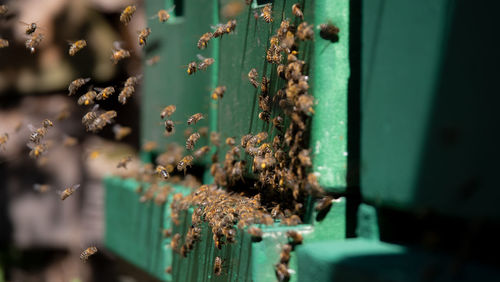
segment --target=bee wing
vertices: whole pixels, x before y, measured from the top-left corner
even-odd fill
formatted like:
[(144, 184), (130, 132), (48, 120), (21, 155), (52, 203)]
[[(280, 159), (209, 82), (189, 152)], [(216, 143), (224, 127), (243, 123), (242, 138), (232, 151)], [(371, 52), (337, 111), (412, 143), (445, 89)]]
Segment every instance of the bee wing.
[(210, 26), (212, 30), (216, 30), (218, 28), (222, 26), (223, 26), (225, 25), (220, 23), (216, 25), (212, 25)]
[(29, 130), (32, 131), (36, 131), (36, 129), (31, 123), (27, 125)]
[(96, 87), (94, 87), (94, 90), (99, 91), (99, 92), (104, 90), (104, 88)]
[(79, 184), (75, 184), (71, 186), (71, 189), (74, 191), (78, 189), (81, 185)]
[(200, 54), (197, 54), (197, 58), (202, 61), (206, 59), (205, 57)]

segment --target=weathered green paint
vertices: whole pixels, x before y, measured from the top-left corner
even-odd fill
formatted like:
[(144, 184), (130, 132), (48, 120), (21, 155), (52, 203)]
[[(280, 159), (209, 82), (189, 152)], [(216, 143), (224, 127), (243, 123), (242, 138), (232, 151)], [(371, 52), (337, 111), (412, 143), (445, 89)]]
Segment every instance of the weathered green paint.
[(375, 240), (379, 240), (380, 237), (379, 230), (377, 212), (376, 208), (372, 206), (365, 204), (361, 204), (358, 208), (357, 220), (356, 235), (361, 238)]

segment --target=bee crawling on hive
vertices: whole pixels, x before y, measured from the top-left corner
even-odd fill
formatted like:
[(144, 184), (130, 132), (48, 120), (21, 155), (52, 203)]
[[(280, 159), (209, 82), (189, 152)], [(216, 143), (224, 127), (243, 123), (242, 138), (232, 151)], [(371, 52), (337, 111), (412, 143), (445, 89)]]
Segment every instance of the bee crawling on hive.
[(143, 29), (139, 32), (138, 38), (139, 46), (140, 46), (142, 47), (146, 45), (146, 41), (148, 36), (151, 34), (151, 28), (147, 27)]
[(64, 200), (73, 194), (80, 186), (80, 184), (75, 184), (69, 187), (68, 187), (62, 191), (59, 191), (60, 196), (61, 200)]
[(273, 22), (272, 13), (272, 8), (271, 4), (267, 3), (262, 9), (260, 16), (261, 17), (268, 23), (269, 23)]
[(25, 25), (26, 25), (25, 34), (27, 35), (31, 35), (35, 32), (37, 28), (37, 24), (33, 22), (31, 23), (27, 23), (22, 21), (18, 21), (21, 23)]
[(253, 70), (252, 68), (248, 74), (248, 78), (251, 84), (256, 88), (260, 87), (259, 86), (259, 84), (257, 80), (258, 76), (258, 73), (256, 69), (254, 67)]
[(218, 276), (220, 276), (222, 274), (223, 264), (223, 260), (219, 257), (218, 256), (215, 258), (213, 270), (215, 275)]
[(69, 50), (68, 52), (70, 56), (73, 56), (82, 49), (87, 46), (87, 44), (86, 40), (82, 40), (84, 39), (73, 42), (68, 43), (70, 44)]
[(78, 78), (71, 82), (68, 88), (69, 94), (68, 92), (68, 96), (70, 96), (74, 95), (77, 91), (77, 90), (92, 79), (89, 78)]
[(215, 62), (215, 59), (211, 58), (206, 58), (199, 54), (197, 56), (200, 61), (198, 64), (197, 68), (200, 70), (205, 70), (211, 65)]
[(112, 54), (111, 59), (114, 64), (117, 64), (120, 60), (131, 57), (130, 56), (130, 52), (129, 51), (122, 48), (120, 42), (115, 41), (113, 44)]
[(136, 10), (136, 6), (134, 5), (129, 5), (123, 10), (120, 16), (120, 21), (125, 25), (127, 26)]
[(91, 246), (86, 249), (81, 253), (80, 258), (84, 263), (88, 260), (88, 258), (96, 253), (97, 253), (98, 249), (94, 246)]
[(275, 273), (278, 279), (278, 281), (289, 281), (290, 277), (290, 273), (286, 264), (282, 263), (279, 263), (275, 265)]

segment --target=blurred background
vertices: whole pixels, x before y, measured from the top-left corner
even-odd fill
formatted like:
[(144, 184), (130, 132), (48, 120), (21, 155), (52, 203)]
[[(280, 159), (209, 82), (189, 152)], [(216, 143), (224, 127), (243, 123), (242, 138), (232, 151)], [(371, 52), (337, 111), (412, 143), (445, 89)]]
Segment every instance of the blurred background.
[[(7, 133), (9, 138), (0, 154), (0, 270), (8, 281), (148, 281), (153, 280), (101, 249), (103, 230), (103, 199), (100, 179), (105, 175), (117, 172), (116, 164), (124, 154), (136, 155), (139, 142), (138, 132), (140, 87), (136, 87), (136, 92), (126, 105), (119, 104), (116, 98), (107, 100), (100, 104), (101, 108), (119, 112), (115, 123), (132, 128), (132, 133), (119, 142), (114, 139), (112, 126), (108, 126), (98, 134), (87, 133), (81, 123), (81, 118), (91, 107), (79, 107), (76, 102), (79, 95), (68, 97), (68, 86), (75, 78), (91, 78), (85, 89), (91, 85), (98, 87), (114, 86), (118, 93), (124, 82), (129, 76), (141, 74), (141, 50), (137, 43), (137, 32), (146, 26), (149, 16), (144, 14), (142, 1), (133, 1), (138, 9), (127, 27), (119, 22), (120, 13), (132, 1), (116, 0), (18, 0), (0, 2), (7, 5), (9, 10), (0, 20), (0, 37), (9, 40), (9, 47), (0, 49), (0, 135)], [(45, 138), (50, 152), (35, 160), (29, 157), (28, 139), (31, 132), (28, 125), (39, 127), (41, 122), (47, 118), (55, 122)], [(34, 54), (24, 47), (29, 36), (24, 33), (29, 23), (36, 23), (38, 32), (43, 34), (44, 38)], [(115, 65), (110, 60), (114, 40), (118, 42), (131, 52), (131, 57)], [(79, 182), (82, 188), (75, 192), (76, 196), (62, 202), (56, 192)], [(80, 263), (79, 254), (90, 245), (96, 245), (101, 251), (86, 264)], [(88, 45), (73, 57), (68, 54), (69, 42), (86, 39)], [(33, 188), (36, 183), (50, 185), (51, 190), (42, 194)], [(134, 161), (130, 167), (138, 164)]]

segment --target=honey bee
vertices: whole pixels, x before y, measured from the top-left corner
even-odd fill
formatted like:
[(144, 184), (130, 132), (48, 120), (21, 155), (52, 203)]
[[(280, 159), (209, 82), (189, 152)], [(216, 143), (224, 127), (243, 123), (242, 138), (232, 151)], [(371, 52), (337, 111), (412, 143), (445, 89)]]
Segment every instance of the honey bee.
[(187, 67), (187, 71), (188, 75), (194, 74), (197, 70), (197, 63), (195, 62), (190, 62)]
[(150, 152), (156, 149), (158, 145), (157, 142), (153, 141), (149, 141), (145, 143), (144, 143), (142, 147), (142, 150), (146, 152)]
[(272, 119), (272, 123), (275, 128), (279, 131), (283, 131), (283, 122), (284, 122), (282, 117), (278, 115), (277, 117), (276, 115), (276, 117)]
[(61, 200), (64, 200), (73, 194), (80, 186), (80, 184), (75, 184), (67, 188), (59, 193), (60, 195)]
[(264, 112), (260, 112), (258, 116), (260, 120), (261, 119), (263, 121), (268, 122), (270, 121), (270, 117), (271, 117), (269, 112), (263, 111)]
[(127, 26), (136, 10), (136, 6), (134, 5), (129, 5), (123, 10), (120, 16), (120, 21), (125, 25)]
[(213, 271), (216, 276), (220, 276), (222, 273), (222, 260), (221, 258), (217, 256), (215, 259)]
[(326, 40), (328, 40), (334, 43), (337, 42), (338, 42), (339, 38), (339, 35), (338, 35), (340, 31), (338, 27), (337, 27), (331, 23), (326, 23), (328, 24), (321, 24), (319, 27), (320, 33), (320, 37)]
[(39, 33), (32, 35), (25, 43), (25, 47), (30, 50), (31, 54), (35, 53), (36, 49), (40, 44), (44, 37), (44, 35), (40, 33)]
[(99, 92), (96, 97), (96, 100), (104, 100), (106, 99), (115, 93), (115, 91), (114, 87), (110, 86), (103, 89), (101, 88), (94, 88), (99, 91)]
[(180, 171), (184, 171), (184, 175), (186, 173), (187, 167), (191, 167), (192, 162), (193, 160), (193, 156), (189, 155), (186, 155), (177, 165), (177, 170)]
[(95, 246), (91, 246), (86, 249), (81, 253), (80, 258), (83, 262), (86, 262), (90, 256), (94, 255), (98, 250)]
[(128, 78), (127, 79), (124, 84), (125, 87), (132, 87), (137, 85), (139, 81), (142, 77), (142, 75), (138, 75), (136, 76), (132, 76)]
[(206, 58), (198, 54), (197, 56), (200, 61), (202, 61), (198, 64), (197, 68), (200, 70), (205, 70), (211, 65), (215, 62), (215, 59), (211, 58)]
[(127, 156), (121, 159), (118, 163), (116, 167), (118, 168), (122, 168), (127, 169), (127, 164), (132, 161), (132, 156), (128, 155), (130, 156)]
[(212, 99), (215, 100), (219, 99), (220, 98), (222, 99), (224, 94), (226, 90), (226, 86), (218, 86), (213, 92), (211, 96)]
[(197, 44), (197, 47), (202, 50), (206, 48), (208, 44), (208, 43), (213, 36), (213, 34), (214, 33), (208, 32), (204, 34), (200, 37), (200, 38)]
[(263, 141), (267, 139), (268, 137), (268, 133), (266, 132), (261, 132), (254, 136), (256, 139), (256, 143), (259, 144)]
[(160, 61), (161, 57), (157, 55), (156, 55), (152, 57), (147, 60), (146, 59), (146, 63), (148, 66), (152, 66), (154, 65)]
[(0, 5), (0, 15), (2, 15), (2, 16), (6, 14), (8, 11), (8, 6), (6, 5)]
[(85, 47), (87, 46), (87, 42), (84, 40), (79, 40), (72, 43), (70, 43), (69, 51), (69, 55), (72, 56), (73, 56), (79, 51)]
[(290, 273), (286, 265), (287, 264), (280, 263), (276, 265), (275, 266), (275, 273), (278, 279), (278, 281), (282, 282), (283, 281), (289, 281), (290, 279)]
[(258, 242), (262, 241), (262, 239), (263, 233), (261, 229), (256, 227), (249, 227), (247, 231), (252, 237), (252, 241), (254, 242)]
[(170, 18), (170, 14), (169, 11), (165, 10), (166, 9), (162, 9), (157, 12), (157, 17), (160, 23), (165, 23)]
[(235, 144), (236, 143), (234, 138), (230, 137), (228, 137), (227, 139), (226, 137), (225, 143), (229, 146), (233, 147)]
[(50, 186), (46, 184), (34, 184), (33, 189), (38, 192), (40, 193), (44, 193), (50, 190)]
[(289, 244), (285, 244), (283, 247), (281, 252), (280, 253), (280, 263), (287, 265), (289, 261), (291, 256), (292, 246)]
[(148, 27), (147, 27), (140, 31), (138, 36), (139, 46), (143, 46), (146, 45), (146, 40), (149, 35), (150, 35), (151, 31), (152, 30)]
[(269, 23), (273, 22), (272, 13), (272, 8), (271, 4), (267, 3), (262, 9), (260, 16), (268, 23)]
[(31, 35), (35, 32), (37, 28), (37, 24), (35, 23), (28, 23), (21, 21), (19, 22), (27, 26), (25, 32), (26, 35)]
[(120, 60), (131, 57), (130, 56), (130, 52), (129, 51), (122, 48), (121, 47), (119, 42), (114, 42), (114, 47), (112, 50), (112, 54), (110, 59), (111, 59), (114, 64), (117, 64)]
[(314, 114), (314, 112), (315, 112), (313, 108), (314, 102), (314, 97), (310, 95), (304, 94), (299, 96), (297, 102), (298, 110), (303, 112), (305, 114)]
[(188, 117), (187, 123), (188, 125), (195, 124), (202, 119), (206, 118), (201, 113), (197, 113), (193, 115), (189, 118)]
[(225, 31), (226, 33), (230, 33), (234, 31), (236, 27), (237, 21), (233, 19), (234, 20), (229, 20), (225, 26)]
[(308, 25), (308, 23), (307, 22), (303, 22), (297, 27), (297, 31), (296, 34), (299, 39), (303, 41), (310, 40), (312, 40), (314, 36), (313, 25)]
[(293, 15), (295, 15), (297, 17), (301, 18), (303, 21), (303, 13), (300, 8), (300, 4), (296, 3), (292, 5), (292, 11)]
[(107, 124), (112, 124), (113, 120), (117, 115), (116, 111), (112, 110), (103, 113), (96, 117), (91, 123), (86, 125), (87, 132), (88, 131), (97, 132), (103, 129)]
[(210, 141), (214, 146), (219, 147), (220, 145), (220, 134), (216, 132), (211, 132), (210, 135)]
[(178, 252), (178, 250), (180, 243), (181, 235), (178, 233), (176, 233), (172, 238), (171, 243), (170, 241), (170, 245), (172, 249), (172, 250)]
[(176, 110), (176, 106), (174, 105), (168, 105), (170, 106), (166, 106), (162, 111), (160, 117), (161, 115), (161, 119), (163, 119), (166, 117), (164, 116), (170, 117)]
[(68, 96), (71, 96), (75, 94), (79, 88), (85, 84), (90, 81), (90, 78), (79, 78), (71, 82), (68, 88), (69, 93)]
[(164, 166), (160, 165), (158, 165), (155, 170), (155, 172), (165, 180), (169, 178), (170, 175), (169, 174), (167, 170)]
[(130, 127), (122, 126), (118, 124), (117, 124), (113, 126), (113, 131), (115, 140), (119, 141), (130, 134), (132, 130)]
[(121, 104), (125, 105), (127, 101), (132, 95), (135, 91), (135, 90), (134, 86), (125, 86), (120, 92), (118, 96), (118, 100)]
[(9, 138), (9, 137), (8, 133), (3, 133), (5, 134), (0, 135), (0, 148), (1, 150), (5, 150), (5, 147), (7, 142)]
[(194, 132), (196, 133), (191, 134), (188, 138), (186, 142), (186, 149), (188, 150), (192, 150), (194, 148), (195, 144), (199, 139), (200, 138), (200, 134), (198, 132)]
[(97, 112), (96, 112), (99, 107), (99, 105), (95, 105), (92, 110), (86, 113), (82, 118), (82, 124), (89, 130), (92, 124), (98, 117)]
[(332, 206), (333, 201), (333, 197), (329, 196), (326, 196), (319, 200), (318, 200), (315, 206), (315, 209), (318, 213), (315, 220), (320, 221), (325, 218), (327, 213), (328, 213)]
[(32, 133), (30, 134), (29, 141), (34, 143), (37, 144), (41, 141), (47, 133), (48, 131), (48, 127), (52, 127), (54, 125), (53, 124), (50, 120), (46, 119), (42, 122), (42, 127), (36, 129), (31, 125), (29, 125), (30, 130), (32, 130)]
[(259, 86), (259, 83), (257, 82), (258, 74), (257, 70), (254, 67), (253, 70), (252, 68), (248, 74), (248, 78), (251, 84), (256, 88), (260, 87)]
[(310, 152), (310, 150), (304, 149), (299, 152), (298, 157), (301, 164), (302, 165), (307, 167), (312, 165), (312, 164), (311, 160), (309, 156)]
[(168, 136), (172, 135), (175, 131), (174, 132), (175, 128), (175, 125), (173, 121), (167, 119), (165, 122), (165, 135)]
[(9, 41), (5, 39), (1, 38), (0, 39), (0, 48), (5, 48), (9, 46)]
[(292, 241), (292, 245), (295, 245), (302, 244), (303, 240), (303, 235), (298, 232), (294, 230), (290, 230), (286, 232), (286, 234)]
[(200, 158), (204, 156), (210, 149), (210, 147), (208, 146), (204, 146), (194, 152), (193, 154), (194, 158)]
[(66, 147), (70, 147), (74, 146), (78, 143), (78, 139), (74, 138), (75, 137), (65, 136), (64, 140), (63, 141), (63, 146)]

